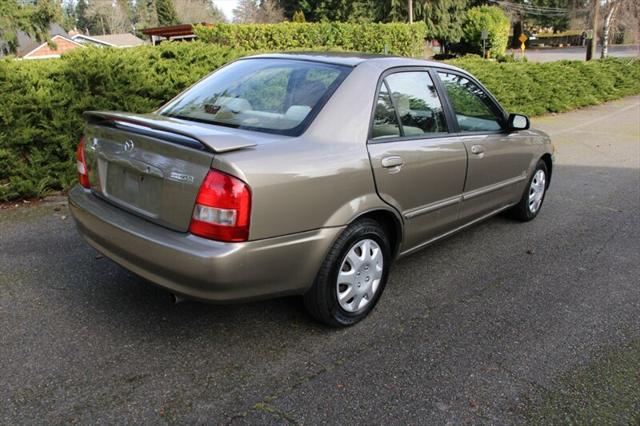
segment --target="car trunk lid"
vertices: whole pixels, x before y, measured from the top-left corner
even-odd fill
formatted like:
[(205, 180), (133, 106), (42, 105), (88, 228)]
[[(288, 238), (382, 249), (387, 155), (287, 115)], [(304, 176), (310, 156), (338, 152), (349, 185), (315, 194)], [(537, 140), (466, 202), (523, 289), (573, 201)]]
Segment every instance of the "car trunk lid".
[(184, 232), (188, 229), (199, 188), (210, 167), (215, 154), (250, 147), (256, 144), (243, 137), (228, 132), (200, 127), (195, 124), (166, 119), (162, 116), (99, 112), (84, 113), (87, 120), (85, 135), (85, 156), (92, 190), (96, 195), (117, 206), (168, 228)]

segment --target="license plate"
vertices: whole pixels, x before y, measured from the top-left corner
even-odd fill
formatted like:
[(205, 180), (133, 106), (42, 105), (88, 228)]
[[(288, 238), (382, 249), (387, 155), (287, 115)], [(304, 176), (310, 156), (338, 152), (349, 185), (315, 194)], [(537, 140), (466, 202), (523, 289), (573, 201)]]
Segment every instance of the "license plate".
[(161, 194), (162, 186), (162, 180), (154, 176), (143, 174), (114, 163), (109, 163), (107, 167), (107, 180), (106, 184), (107, 194), (112, 199), (144, 211), (152, 215), (157, 215), (160, 209)]

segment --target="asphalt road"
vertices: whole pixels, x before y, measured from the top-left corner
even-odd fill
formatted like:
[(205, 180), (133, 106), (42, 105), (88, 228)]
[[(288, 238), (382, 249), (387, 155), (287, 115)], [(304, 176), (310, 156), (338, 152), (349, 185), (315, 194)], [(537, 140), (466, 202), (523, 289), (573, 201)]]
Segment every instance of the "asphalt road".
[[(296, 297), (227, 307), (189, 302), (171, 305), (167, 293), (99, 256), (76, 233), (65, 206), (54, 204), (0, 211), (0, 423), (228, 423), (429, 424), (550, 422), (578, 418), (584, 405), (597, 411), (590, 421), (635, 424), (640, 410), (640, 357), (640, 214), (640, 96), (597, 107), (534, 120), (534, 125), (551, 133), (558, 147), (558, 161), (545, 205), (537, 220), (522, 225), (503, 217), (494, 218), (397, 263), (381, 303), (367, 320), (352, 328), (337, 331), (320, 327), (308, 318)], [(598, 379), (609, 380), (609, 387), (600, 386)]]
[[(525, 50), (525, 55), (530, 62), (548, 62), (562, 60), (585, 60), (586, 56), (586, 47), (568, 47), (566, 48), (533, 48)], [(609, 55), (612, 57), (640, 57), (640, 45), (613, 45), (609, 47)], [(506, 53), (513, 53), (516, 57), (520, 57), (520, 49), (509, 49)], [(601, 50), (600, 46), (597, 51), (596, 59), (600, 59)]]

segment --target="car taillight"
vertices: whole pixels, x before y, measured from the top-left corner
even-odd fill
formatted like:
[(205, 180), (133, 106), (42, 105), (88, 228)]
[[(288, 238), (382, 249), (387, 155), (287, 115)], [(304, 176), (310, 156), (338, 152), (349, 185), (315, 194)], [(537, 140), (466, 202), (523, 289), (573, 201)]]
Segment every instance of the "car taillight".
[(210, 170), (201, 185), (196, 201), (189, 230), (192, 234), (206, 238), (229, 242), (239, 242), (248, 240), (251, 202), (251, 194), (248, 185), (242, 181), (228, 174), (215, 170)]
[(88, 175), (88, 171), (85, 158), (84, 150), (85, 142), (84, 137), (82, 137), (77, 147), (76, 154), (76, 163), (78, 174), (78, 178), (80, 185), (86, 188), (90, 188), (90, 183)]

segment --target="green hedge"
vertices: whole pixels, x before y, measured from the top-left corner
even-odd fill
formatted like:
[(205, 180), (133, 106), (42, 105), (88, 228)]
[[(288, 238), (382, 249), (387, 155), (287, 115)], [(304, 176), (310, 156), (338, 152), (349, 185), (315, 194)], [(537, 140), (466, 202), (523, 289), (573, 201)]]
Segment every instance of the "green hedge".
[(587, 62), (579, 61), (563, 61), (544, 63), (512, 62), (501, 63), (483, 60), (479, 57), (469, 56), (464, 58), (448, 61), (449, 63), (467, 70), (480, 80), (496, 97), (508, 111), (522, 113), (533, 116), (548, 113), (562, 112), (581, 107), (597, 104), (626, 96), (640, 93), (640, 59), (611, 59)]
[(388, 53), (406, 56), (421, 57), (424, 52), (424, 41), (426, 34), (426, 26), (424, 22), (412, 24), (392, 23), (386, 24), (380, 23), (364, 24), (331, 22), (321, 23), (296, 23), (287, 22), (276, 24), (217, 24), (211, 27), (198, 26), (195, 31), (199, 38), (203, 41), (219, 45), (240, 48), (246, 50), (266, 50), (273, 51), (297, 49), (315, 49), (319, 47), (336, 48), (344, 50), (374, 53)]
[[(243, 55), (242, 51), (201, 43), (167, 43), (157, 47), (146, 47), (127, 49), (102, 49), (90, 48), (77, 50), (59, 59), (40, 61), (0, 60), (0, 201), (43, 195), (47, 190), (68, 189), (75, 180), (74, 150), (83, 129), (82, 111), (96, 109), (147, 112), (153, 110), (194, 82), (219, 66)], [(551, 112), (559, 112), (640, 92), (640, 60), (616, 59), (589, 62), (561, 62), (544, 64), (487, 62), (478, 58), (468, 57), (451, 62), (470, 71), (483, 81), (509, 110), (535, 115)]]
[(214, 69), (242, 55), (239, 51), (198, 43), (168, 43), (158, 47), (145, 47), (130, 49), (101, 49), (95, 48), (79, 49), (59, 59), (36, 61), (22, 61), (8, 60), (0, 61), (0, 201), (23, 197), (39, 196), (49, 189), (67, 189), (75, 179), (73, 154), (83, 128), (82, 112), (86, 110), (119, 110), (137, 112), (147, 112), (153, 110)]

